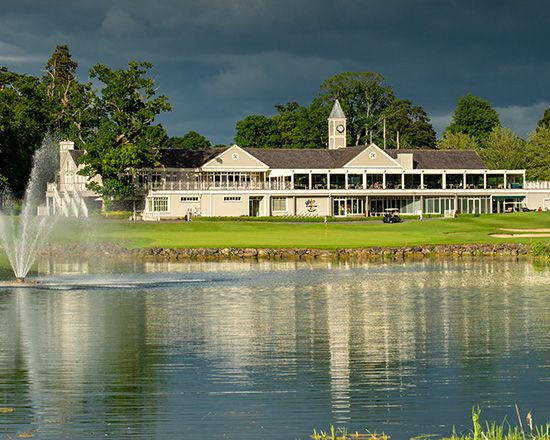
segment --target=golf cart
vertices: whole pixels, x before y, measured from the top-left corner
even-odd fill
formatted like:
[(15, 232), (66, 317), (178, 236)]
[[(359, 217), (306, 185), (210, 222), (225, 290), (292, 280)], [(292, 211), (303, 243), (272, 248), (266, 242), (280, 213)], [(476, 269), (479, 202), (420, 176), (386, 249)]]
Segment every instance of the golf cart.
[(385, 212), (383, 218), (383, 223), (398, 223), (402, 222), (402, 220), (398, 213), (398, 209), (396, 208), (387, 208), (389, 209), (385, 209)]

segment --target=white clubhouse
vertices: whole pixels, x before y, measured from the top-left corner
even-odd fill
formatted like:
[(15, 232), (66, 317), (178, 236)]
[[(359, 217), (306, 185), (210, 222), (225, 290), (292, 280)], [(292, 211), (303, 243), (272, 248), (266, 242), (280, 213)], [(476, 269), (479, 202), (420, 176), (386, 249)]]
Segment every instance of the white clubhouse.
[[(396, 208), (403, 214), (496, 213), (524, 209), (550, 209), (550, 184), (546, 182), (526, 182), (524, 170), (488, 170), (476, 151), (460, 150), (384, 150), (373, 144), (354, 147), (346, 147), (346, 118), (337, 100), (328, 119), (329, 146), (322, 149), (280, 149), (242, 148), (237, 145), (222, 148), (196, 149), (160, 149), (160, 166), (141, 170), (132, 177), (140, 198), (142, 219), (172, 219), (192, 216), (365, 216), (383, 213), (387, 208)], [(64, 215), (86, 216), (91, 203), (97, 202), (97, 195), (86, 189), (86, 178), (78, 174), (82, 150), (75, 150), (72, 142), (61, 142), (60, 147), (60, 168), (56, 182), (48, 185), (47, 206), (49, 212)]]

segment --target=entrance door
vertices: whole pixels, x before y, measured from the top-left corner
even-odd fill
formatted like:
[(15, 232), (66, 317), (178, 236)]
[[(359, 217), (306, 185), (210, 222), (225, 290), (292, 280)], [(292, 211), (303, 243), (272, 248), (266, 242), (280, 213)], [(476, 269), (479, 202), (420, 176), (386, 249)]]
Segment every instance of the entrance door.
[(473, 199), (468, 199), (468, 213), (473, 214), (480, 214), (481, 212), (481, 200), (476, 198), (471, 198)]
[(345, 199), (334, 199), (333, 202), (333, 216), (338, 217), (342, 216), (346, 216), (346, 212)]
[(254, 217), (258, 217), (260, 212), (260, 202), (262, 198), (263, 197), (250, 197), (249, 200), (249, 216)]

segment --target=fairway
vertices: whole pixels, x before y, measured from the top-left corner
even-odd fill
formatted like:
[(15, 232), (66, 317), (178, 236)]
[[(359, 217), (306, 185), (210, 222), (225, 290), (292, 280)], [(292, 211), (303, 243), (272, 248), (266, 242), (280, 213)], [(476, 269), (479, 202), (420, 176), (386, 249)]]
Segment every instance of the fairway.
[(384, 224), (380, 222), (345, 223), (304, 223), (208, 221), (178, 222), (138, 222), (90, 220), (84, 222), (65, 220), (59, 221), (52, 237), (53, 242), (106, 242), (119, 244), (131, 248), (159, 247), (168, 248), (224, 248), (228, 247), (279, 248), (305, 248), (328, 249), (385, 246), (399, 246), (482, 243), (530, 243), (535, 241), (550, 242), (549, 238), (542, 234), (531, 237), (516, 237), (498, 238), (490, 235), (502, 233), (506, 229), (529, 230), (550, 228), (550, 213), (530, 212), (473, 216), (460, 216), (454, 219), (407, 220), (399, 224)]

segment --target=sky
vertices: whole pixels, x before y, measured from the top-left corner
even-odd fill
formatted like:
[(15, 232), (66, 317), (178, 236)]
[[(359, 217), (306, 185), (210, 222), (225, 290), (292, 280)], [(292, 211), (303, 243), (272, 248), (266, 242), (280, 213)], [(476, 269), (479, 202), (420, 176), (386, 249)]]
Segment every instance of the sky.
[(113, 68), (125, 68), (130, 60), (151, 61), (154, 66), (149, 73), (155, 80), (159, 93), (168, 96), (173, 110), (158, 119), (172, 136), (180, 136), (191, 130), (199, 132), (215, 144), (228, 144), (234, 141), (236, 122), (250, 114), (274, 115), (274, 105), (295, 101), (307, 106), (316, 95), (322, 82), (334, 74), (349, 71), (380, 72), (399, 98), (410, 100), (426, 110), (439, 135), (449, 123), (459, 97), (470, 94), (486, 99), (499, 113), (502, 124), (524, 137), (535, 128), (545, 109), (550, 107), (550, 0), (138, 0), (2, 0), (0, 11), (0, 64), (16, 72), (39, 76), (57, 44), (67, 44), (77, 64), (80, 81), (87, 81), (90, 67), (99, 62)]

